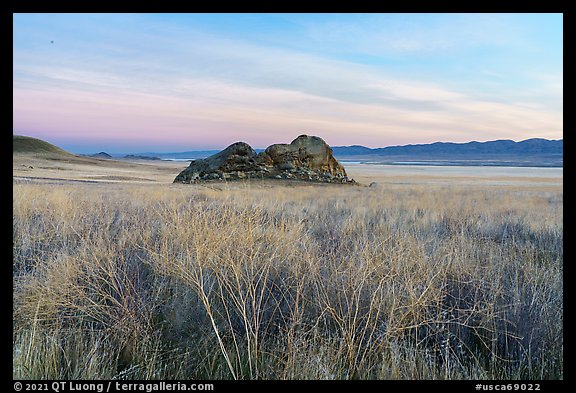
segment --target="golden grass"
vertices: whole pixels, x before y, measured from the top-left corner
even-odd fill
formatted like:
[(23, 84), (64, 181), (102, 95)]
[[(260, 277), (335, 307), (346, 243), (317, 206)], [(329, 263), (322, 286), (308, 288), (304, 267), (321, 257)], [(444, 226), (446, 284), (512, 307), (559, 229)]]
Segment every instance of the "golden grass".
[(561, 186), (502, 186), (434, 184), (384, 184), (377, 188), (324, 185), (298, 187), (271, 182), (215, 184), (208, 187), (165, 184), (14, 184), (13, 210), (14, 256), (13, 267), (14, 295), (13, 378), (123, 378), (350, 379), (536, 379), (563, 378), (563, 280), (563, 195)]

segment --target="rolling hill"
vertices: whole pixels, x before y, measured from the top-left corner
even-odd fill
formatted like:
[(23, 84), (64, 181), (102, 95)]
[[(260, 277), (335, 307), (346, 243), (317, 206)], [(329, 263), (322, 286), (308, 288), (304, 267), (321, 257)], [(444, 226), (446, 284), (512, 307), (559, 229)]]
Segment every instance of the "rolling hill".
[(42, 140), (36, 138), (25, 136), (13, 135), (13, 154), (29, 154), (44, 155), (59, 156), (74, 157), (74, 155), (54, 145)]

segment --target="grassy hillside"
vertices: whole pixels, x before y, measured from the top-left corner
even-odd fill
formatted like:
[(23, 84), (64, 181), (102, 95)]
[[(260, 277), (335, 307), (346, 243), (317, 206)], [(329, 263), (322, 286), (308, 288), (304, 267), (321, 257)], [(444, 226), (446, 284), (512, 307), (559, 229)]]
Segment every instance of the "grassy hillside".
[(36, 154), (47, 155), (72, 156), (74, 155), (56, 146), (42, 140), (35, 138), (25, 136), (13, 135), (13, 154)]

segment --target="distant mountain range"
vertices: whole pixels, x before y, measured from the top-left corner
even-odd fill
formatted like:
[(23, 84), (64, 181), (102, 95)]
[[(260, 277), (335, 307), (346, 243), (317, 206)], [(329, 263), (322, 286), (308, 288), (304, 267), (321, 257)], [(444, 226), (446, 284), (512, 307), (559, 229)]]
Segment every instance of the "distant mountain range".
[(336, 158), (342, 161), (351, 161), (390, 164), (432, 165), (497, 166), (529, 166), (552, 167), (563, 167), (563, 140), (550, 140), (539, 138), (535, 138), (517, 142), (510, 140), (499, 140), (484, 142), (475, 141), (464, 143), (440, 142), (428, 144), (419, 144), (378, 148), (369, 148), (362, 146), (336, 146), (332, 148)]
[(419, 156), (423, 155), (428, 156), (494, 155), (563, 155), (563, 140), (550, 140), (539, 138), (534, 138), (518, 142), (507, 140), (499, 140), (484, 142), (478, 142), (474, 141), (465, 143), (439, 142), (428, 144), (418, 144), (399, 146), (392, 146), (380, 148), (369, 148), (357, 145), (351, 146), (338, 146), (332, 147), (334, 154), (343, 156), (364, 155), (392, 156), (403, 155)]
[(80, 154), (83, 156), (95, 158), (106, 159), (112, 159), (113, 157), (109, 154), (105, 152), (98, 152), (100, 153), (92, 154)]

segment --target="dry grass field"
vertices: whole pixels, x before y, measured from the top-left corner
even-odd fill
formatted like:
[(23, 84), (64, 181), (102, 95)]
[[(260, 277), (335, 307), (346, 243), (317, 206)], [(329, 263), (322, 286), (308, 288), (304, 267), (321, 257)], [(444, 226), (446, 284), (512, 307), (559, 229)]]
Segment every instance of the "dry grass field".
[(86, 159), (48, 160), (15, 154), (13, 194), (13, 378), (30, 379), (563, 379), (563, 190), (561, 169), (404, 167), (349, 165), (349, 174), (363, 184), (378, 182), (378, 187), (294, 183), (278, 181), (186, 185), (170, 183), (186, 163), (157, 162), (139, 163)]

